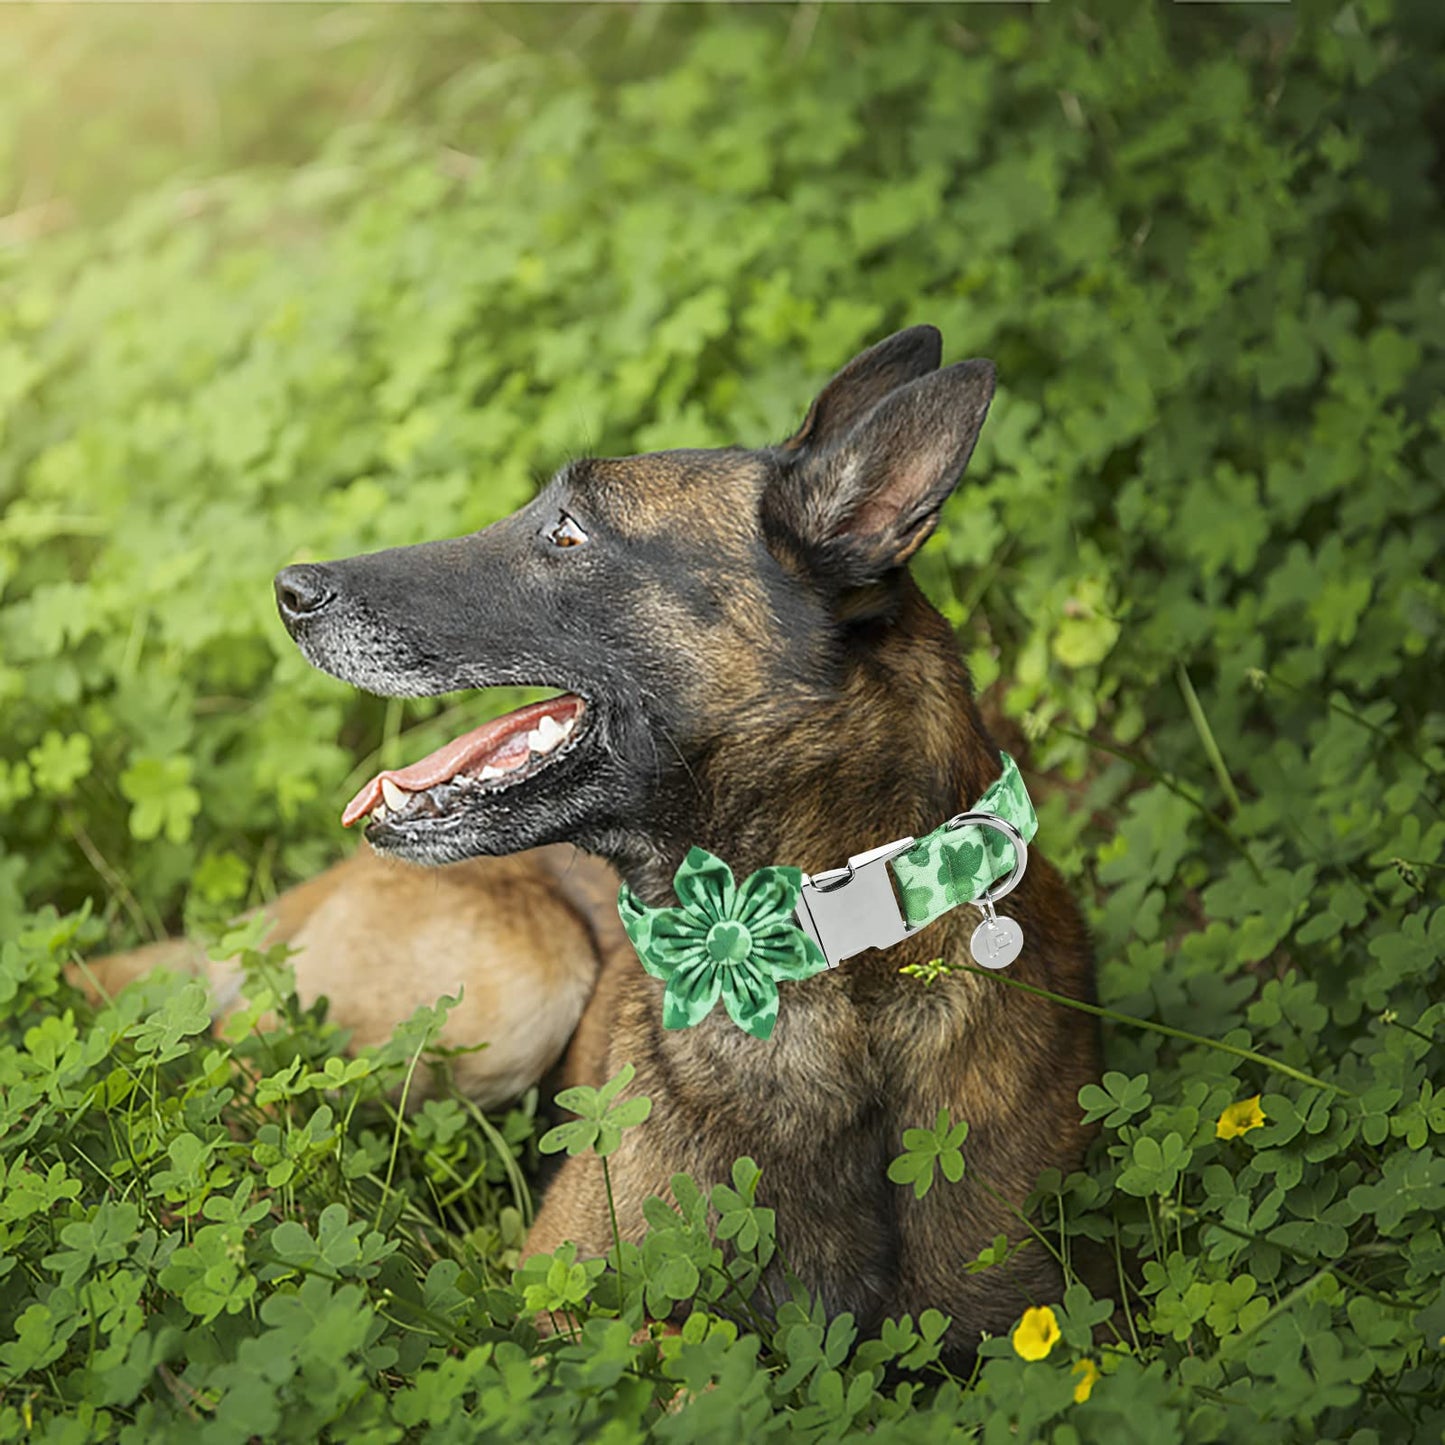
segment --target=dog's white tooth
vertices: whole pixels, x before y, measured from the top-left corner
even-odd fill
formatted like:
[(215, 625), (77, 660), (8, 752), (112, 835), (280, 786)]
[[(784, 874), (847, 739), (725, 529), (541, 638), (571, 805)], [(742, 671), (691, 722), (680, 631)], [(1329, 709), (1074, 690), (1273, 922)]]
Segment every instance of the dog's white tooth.
[(484, 766), (479, 775), (481, 781), (489, 781), (504, 776), (504, 770), (500, 768), (490, 765)]
[(527, 740), (530, 751), (540, 754), (545, 754), (556, 748), (566, 736), (566, 732), (552, 716), (544, 716), (536, 728), (529, 735)]
[(389, 815), (389, 811), (384, 802), (377, 804), (375, 808), (370, 812), (370, 817), (373, 822), (385, 822)]
[(398, 812), (405, 809), (412, 795), (389, 778), (382, 778), (382, 791), (385, 804), (391, 811)]

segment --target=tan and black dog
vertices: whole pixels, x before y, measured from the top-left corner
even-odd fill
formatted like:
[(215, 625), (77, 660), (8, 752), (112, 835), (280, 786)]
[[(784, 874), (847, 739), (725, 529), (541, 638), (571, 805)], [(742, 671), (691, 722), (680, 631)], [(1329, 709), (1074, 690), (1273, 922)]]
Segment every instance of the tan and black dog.
[[(448, 868), (417, 871), (363, 856), (325, 896), (347, 937), (375, 879), (390, 879), (384, 922), (369, 914), (360, 990), (384, 990), (391, 1004), (442, 974), (495, 1007), (474, 1029), (535, 1042), (535, 1079), (591, 992), (564, 1066), (568, 1080), (602, 1081), (630, 1061), (654, 1110), (609, 1160), (622, 1233), (643, 1234), (642, 1204), (682, 1169), (704, 1183), (724, 1180), (738, 1155), (756, 1158), (787, 1261), (831, 1311), (851, 1310), (862, 1325), (935, 1306), (953, 1316), (950, 1356), (966, 1359), (983, 1331), (1002, 1332), (1028, 1302), (1058, 1297), (1052, 1260), (1031, 1245), (1005, 1273), (964, 1269), (997, 1234), (1018, 1235), (1017, 1207), (1044, 1168), (1076, 1168), (1088, 1142), (1075, 1096), (1098, 1072), (1097, 1032), (1087, 1016), (964, 972), (927, 985), (898, 971), (937, 957), (964, 962), (978, 911), (959, 908), (887, 951), (870, 950), (804, 982), (784, 984), (777, 1028), (766, 1042), (739, 1031), (719, 1008), (691, 1030), (662, 1029), (662, 985), (643, 971), (618, 925), (606, 859), (649, 906), (671, 905), (673, 872), (693, 844), (726, 859), (739, 879), (769, 863), (822, 872), (889, 840), (925, 834), (974, 803), (999, 774), (999, 754), (977, 711), (952, 631), (911, 579), (905, 563), (931, 533), (972, 452), (993, 392), (994, 367), (980, 360), (941, 367), (940, 333), (915, 326), (859, 355), (822, 391), (796, 435), (779, 445), (571, 462), (520, 512), (470, 536), (281, 572), (275, 590), (285, 624), (311, 663), (374, 693), (410, 697), (504, 684), (557, 688), (559, 696), (475, 730), (422, 761), (372, 780), (346, 810), (377, 852), (414, 863), (468, 867), (461, 905)], [(1027, 940), (1013, 976), (1080, 999), (1093, 998), (1092, 952), (1077, 908), (1054, 869), (1037, 852), (1008, 907)], [(605, 1253), (613, 1234), (598, 1160), (568, 1159), (550, 1187), (528, 1244), (536, 1252), (574, 1239), (585, 1253)], [(886, 1178), (904, 1128), (931, 1122), (940, 1107), (969, 1124), (966, 1179), (917, 1198)], [(342, 1011), (381, 1013), (344, 983), (347, 951), (338, 950), (329, 992)], [(407, 935), (440, 927), (450, 941), (441, 963), (420, 960)], [(329, 948), (321, 914), (302, 908), (307, 950)]]
[[(670, 904), (672, 873), (694, 843), (729, 861), (738, 877), (771, 862), (820, 871), (892, 838), (925, 834), (978, 798), (1000, 771), (949, 628), (913, 583), (904, 564), (930, 533), (969, 458), (993, 392), (993, 366), (975, 360), (940, 369), (939, 333), (919, 326), (859, 356), (820, 395), (794, 438), (763, 450), (686, 451), (569, 465), (523, 510), (473, 536), (282, 572), (276, 590), (284, 621), (311, 662), (374, 693), (420, 695), (506, 683), (560, 687), (558, 698), (472, 733), (420, 763), (373, 781), (350, 806), (377, 850), (416, 862), (442, 863), (567, 841), (610, 861), (649, 905)], [(1075, 1095), (1097, 1072), (1096, 1030), (1081, 1016), (968, 974), (926, 986), (898, 971), (939, 955), (962, 960), (977, 914), (961, 909), (886, 952), (871, 951), (785, 991), (776, 1031), (766, 1042), (741, 1033), (719, 1009), (692, 1030), (662, 1029), (660, 987), (621, 946), (612, 949), (575, 1045), (574, 1075), (602, 1079), (630, 1061), (655, 1108), (648, 1124), (629, 1133), (610, 1165), (622, 1231), (640, 1235), (643, 1203), (678, 1170), (719, 1181), (743, 1152), (757, 1159), (788, 1261), (832, 1309), (851, 1309), (865, 1328), (883, 1316), (937, 1306), (951, 1314), (960, 1350), (1017, 1316), (1021, 1296), (963, 1268), (995, 1234), (1017, 1232), (1012, 1213), (1044, 1167), (1074, 1168), (1086, 1144)], [(1015, 976), (1082, 999), (1092, 996), (1091, 952), (1077, 909), (1053, 869), (1037, 855), (1010, 906), (1028, 940)], [(904, 1127), (930, 1121), (939, 1107), (970, 1123), (968, 1179), (918, 1200), (885, 1177)], [(605, 1252), (612, 1233), (597, 1160), (569, 1159), (550, 1189), (529, 1243), (540, 1251), (574, 1239), (587, 1253)], [(1011, 1283), (1041, 1299), (1056, 1288), (1043, 1251), (1025, 1251)]]

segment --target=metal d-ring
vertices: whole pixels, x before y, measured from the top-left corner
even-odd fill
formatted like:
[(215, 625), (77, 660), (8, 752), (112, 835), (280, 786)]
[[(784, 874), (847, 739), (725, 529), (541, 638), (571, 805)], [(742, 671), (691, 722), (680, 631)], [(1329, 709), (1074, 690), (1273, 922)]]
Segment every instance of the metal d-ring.
[(1005, 968), (1018, 957), (1024, 945), (1023, 931), (1015, 920), (996, 913), (995, 904), (1016, 888), (1027, 868), (1027, 844), (1018, 830), (997, 815), (980, 812), (958, 814), (945, 825), (950, 829), (971, 824), (988, 827), (1003, 834), (1014, 846), (1015, 862), (1012, 874), (1001, 884), (986, 890), (975, 902), (981, 909), (983, 917), (970, 939), (970, 951), (976, 963), (988, 969)]
[(953, 816), (944, 826), (950, 830), (970, 824), (986, 826), (1003, 834), (1013, 845), (1015, 852), (1014, 869), (1008, 878), (986, 890), (975, 902), (984, 905), (987, 912), (992, 913), (992, 907), (1016, 888), (1026, 872), (1028, 857), (1028, 845), (1019, 830), (997, 815), (981, 812), (966, 812)]

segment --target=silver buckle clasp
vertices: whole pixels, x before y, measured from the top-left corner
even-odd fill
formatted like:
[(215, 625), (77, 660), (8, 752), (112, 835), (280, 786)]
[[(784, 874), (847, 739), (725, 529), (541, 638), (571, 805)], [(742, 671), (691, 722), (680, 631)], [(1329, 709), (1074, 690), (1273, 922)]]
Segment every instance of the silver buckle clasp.
[(891, 882), (887, 862), (915, 845), (916, 840), (909, 836), (850, 857), (846, 866), (814, 875), (804, 874), (795, 915), (799, 926), (816, 942), (831, 969), (863, 949), (891, 947), (915, 930), (904, 919)]

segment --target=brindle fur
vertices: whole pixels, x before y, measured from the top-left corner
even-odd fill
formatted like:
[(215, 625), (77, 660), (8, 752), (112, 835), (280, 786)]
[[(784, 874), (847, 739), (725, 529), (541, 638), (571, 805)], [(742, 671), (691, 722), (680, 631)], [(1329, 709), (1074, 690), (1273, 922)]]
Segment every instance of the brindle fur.
[[(794, 438), (763, 450), (693, 451), (570, 463), (526, 509), (473, 537), (284, 572), (277, 582), (283, 617), (311, 661), (376, 692), (422, 694), (503, 681), (553, 683), (589, 698), (590, 733), (518, 792), (463, 802), (445, 825), (384, 823), (369, 832), (378, 850), (429, 863), (568, 840), (609, 859), (649, 905), (670, 904), (672, 872), (694, 843), (728, 860), (738, 877), (771, 862), (820, 871), (887, 840), (924, 833), (973, 803), (998, 773), (997, 749), (977, 711), (953, 635), (905, 569), (964, 468), (992, 396), (992, 366), (971, 361), (939, 370), (939, 333), (921, 326), (879, 343), (833, 379)], [(682, 1169), (701, 1181), (725, 1180), (735, 1156), (750, 1154), (763, 1167), (760, 1198), (775, 1208), (784, 1256), (831, 1310), (852, 1310), (862, 1326), (934, 1305), (951, 1315), (950, 1357), (967, 1359), (983, 1330), (1002, 1332), (1027, 1302), (1058, 1296), (1054, 1265), (1042, 1248), (1026, 1247), (1006, 1272), (963, 1269), (996, 1234), (1018, 1235), (1017, 1207), (1044, 1168), (1076, 1168), (1089, 1141), (1075, 1096), (1098, 1071), (1097, 1033), (1085, 1015), (964, 972), (927, 985), (898, 970), (936, 957), (965, 962), (977, 910), (962, 908), (882, 954), (871, 950), (803, 983), (785, 984), (777, 1029), (767, 1042), (742, 1034), (718, 1007), (699, 1027), (673, 1032), (661, 1028), (661, 984), (643, 972), (613, 925), (598, 924), (604, 967), (564, 1068), (568, 1079), (598, 1082), (630, 1062), (654, 1110), (609, 1159), (619, 1225), (629, 1239), (644, 1233), (642, 1205)], [(1011, 976), (1078, 999), (1092, 999), (1092, 956), (1080, 914), (1057, 873), (1037, 850), (1008, 906), (1027, 942)], [(598, 1159), (568, 1159), (549, 1190), (527, 1247), (544, 1252), (571, 1238), (589, 1255), (608, 1249), (613, 1232)], [(940, 1107), (969, 1124), (966, 1179), (917, 1199), (885, 1177), (907, 1127), (931, 1122)], [(564, 509), (590, 533), (587, 547), (551, 554), (545, 528)]]

